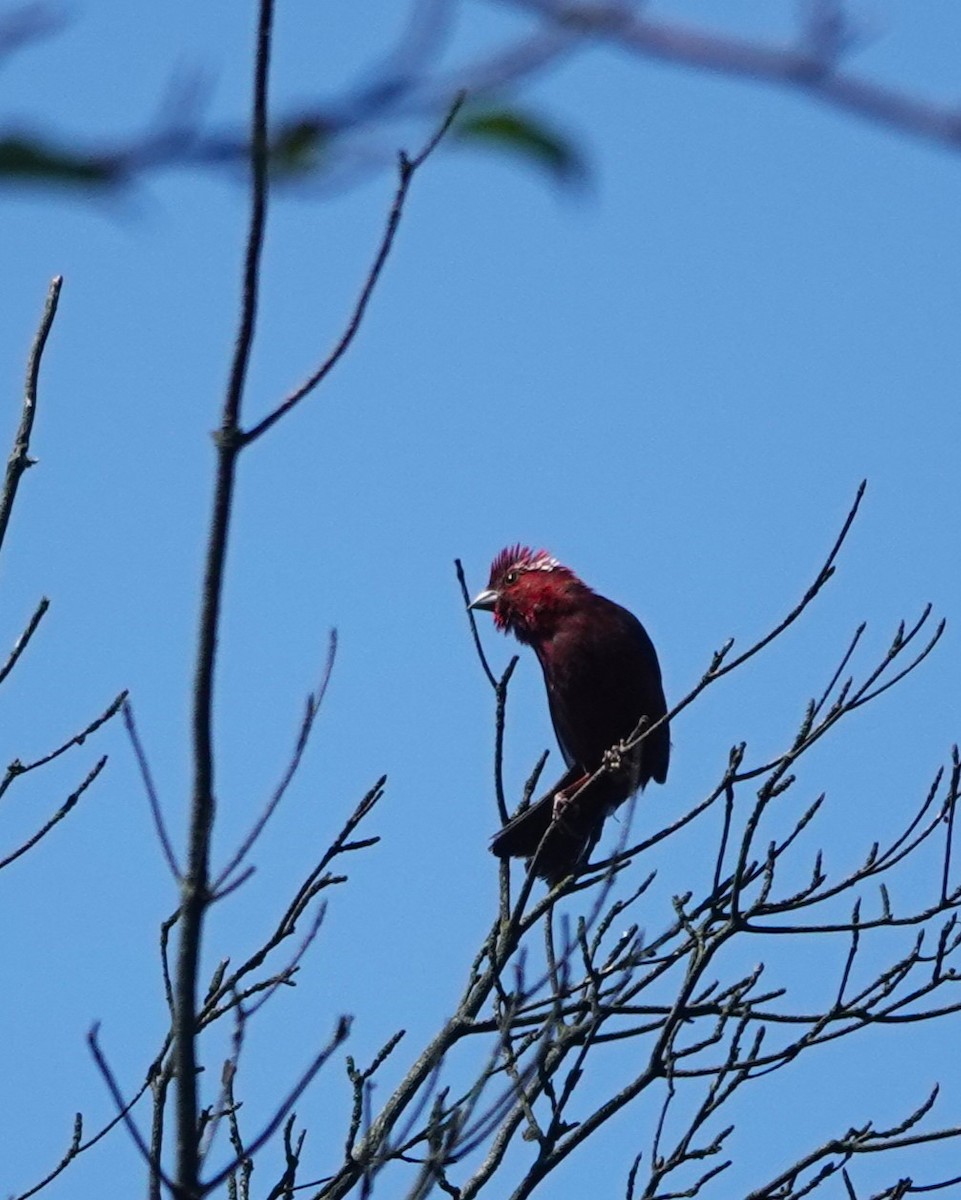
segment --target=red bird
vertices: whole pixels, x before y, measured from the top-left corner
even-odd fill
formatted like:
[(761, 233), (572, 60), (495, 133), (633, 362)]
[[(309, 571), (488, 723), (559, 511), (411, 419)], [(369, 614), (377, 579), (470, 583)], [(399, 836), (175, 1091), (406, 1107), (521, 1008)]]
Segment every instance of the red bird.
[(509, 821), (493, 839), (491, 850), (499, 857), (534, 857), (534, 871), (552, 885), (577, 869), (595, 846), (607, 815), (652, 778), (662, 784), (667, 776), (670, 748), (668, 723), (664, 721), (633, 751), (572, 799), (580, 786), (604, 763), (607, 753), (629, 738), (644, 717), (651, 726), (667, 713), (656, 650), (640, 621), (623, 607), (593, 592), (570, 570), (546, 553), (517, 545), (504, 550), (493, 560), (488, 587), (471, 602), (469, 607), (493, 612), (495, 626), (533, 648), (542, 668), (554, 730), (568, 771), (547, 794)]

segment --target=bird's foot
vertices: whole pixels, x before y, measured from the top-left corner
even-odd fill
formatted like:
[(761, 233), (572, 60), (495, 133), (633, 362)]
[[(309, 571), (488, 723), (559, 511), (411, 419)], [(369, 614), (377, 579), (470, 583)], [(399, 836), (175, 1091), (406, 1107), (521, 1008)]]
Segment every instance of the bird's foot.
[(554, 822), (563, 821), (571, 809), (577, 795), (589, 777), (585, 774), (566, 788), (555, 793), (553, 801), (552, 818)]
[(566, 791), (560, 791), (555, 794), (553, 802), (552, 821), (558, 821), (562, 819), (571, 802), (571, 797)]
[(622, 742), (615, 746), (605, 752), (602, 761), (602, 766), (609, 771), (613, 773), (619, 772), (623, 764), (623, 756), (627, 752)]

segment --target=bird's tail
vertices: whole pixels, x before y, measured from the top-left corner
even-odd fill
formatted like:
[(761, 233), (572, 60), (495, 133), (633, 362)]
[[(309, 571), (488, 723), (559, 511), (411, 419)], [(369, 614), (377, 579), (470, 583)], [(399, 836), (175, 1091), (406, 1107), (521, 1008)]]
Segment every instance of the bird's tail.
[(596, 781), (583, 796), (567, 803), (558, 817), (554, 819), (555, 799), (558, 793), (578, 783), (583, 773), (574, 767), (543, 796), (504, 825), (492, 841), (491, 850), (498, 858), (521, 857), (534, 860), (535, 873), (552, 886), (571, 873), (586, 859), (599, 837), (606, 808), (595, 790), (602, 780)]

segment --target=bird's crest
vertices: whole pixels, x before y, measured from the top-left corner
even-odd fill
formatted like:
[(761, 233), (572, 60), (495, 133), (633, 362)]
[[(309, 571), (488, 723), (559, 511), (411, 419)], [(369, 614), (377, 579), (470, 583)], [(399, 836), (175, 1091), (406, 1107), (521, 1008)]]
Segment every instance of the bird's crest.
[(562, 565), (544, 550), (536, 550), (519, 544), (503, 549), (494, 560), (491, 567), (490, 579), (492, 584), (503, 577), (511, 568), (527, 571), (553, 571)]

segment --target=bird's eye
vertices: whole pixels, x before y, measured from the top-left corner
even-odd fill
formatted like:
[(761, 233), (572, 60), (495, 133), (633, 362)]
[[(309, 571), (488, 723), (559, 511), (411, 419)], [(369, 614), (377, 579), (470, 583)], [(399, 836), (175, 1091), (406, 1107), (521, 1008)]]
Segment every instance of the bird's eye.
[(515, 568), (506, 573), (505, 580), (506, 585), (510, 586), (516, 583), (519, 577), (519, 573)]

